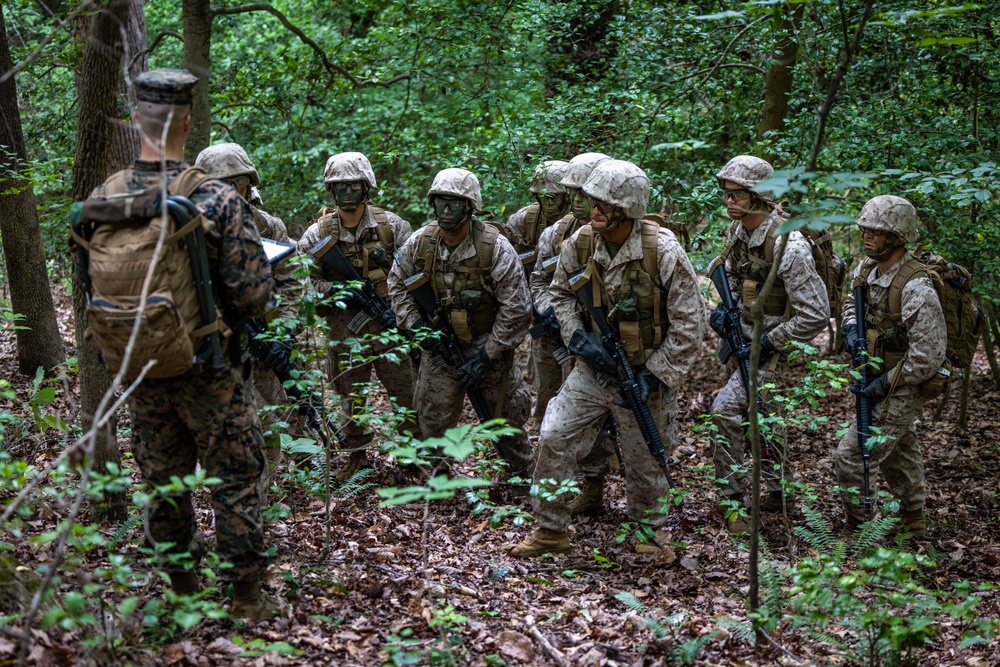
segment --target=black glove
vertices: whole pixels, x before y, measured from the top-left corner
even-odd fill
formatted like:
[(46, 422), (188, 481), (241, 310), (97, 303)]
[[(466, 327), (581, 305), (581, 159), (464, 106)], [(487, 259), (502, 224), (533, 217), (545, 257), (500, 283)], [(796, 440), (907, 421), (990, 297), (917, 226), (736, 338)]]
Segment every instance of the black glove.
[(466, 390), (475, 389), (480, 383), (488, 372), (492, 367), (492, 363), (484, 348), (480, 348), (477, 353), (457, 369), (455, 376), (461, 386)]
[[(635, 372), (635, 379), (638, 391), (638, 397), (641, 402), (645, 403), (648, 399), (649, 395), (659, 389), (661, 382), (657, 376), (650, 371), (644, 366), (639, 366)], [(624, 407), (628, 407), (623, 400), (618, 404)]]
[(380, 319), (381, 325), (383, 329), (395, 329), (397, 326), (397, 319), (394, 312), (390, 307), (381, 313)]
[[(418, 337), (418, 343), (422, 349), (432, 352), (441, 351), (444, 346), (440, 335), (434, 327), (425, 320), (421, 318), (414, 323), (410, 330)], [(422, 329), (429, 330), (429, 333), (419, 334), (417, 332)]]
[(709, 321), (710, 328), (718, 334), (720, 338), (725, 338), (726, 332), (726, 324), (727, 314), (723, 306), (721, 304), (710, 314)]
[(866, 341), (859, 337), (859, 329), (857, 324), (848, 324), (843, 326), (842, 330), (843, 346), (843, 350), (847, 352), (853, 359), (857, 358), (861, 352), (867, 348)]
[(287, 376), (292, 369), (291, 354), (291, 348), (279, 341), (272, 341), (267, 344), (268, 348), (264, 363), (273, 370), (276, 375), (280, 377)]
[[(765, 334), (761, 340), (758, 366), (762, 367), (766, 365), (773, 354), (777, 353), (777, 348), (771, 343), (769, 337)], [(746, 345), (737, 350), (737, 356), (739, 360), (744, 361), (750, 359), (751, 349), (751, 345), (748, 340)]]
[(595, 371), (613, 377), (617, 375), (617, 367), (613, 360), (605, 349), (598, 334), (586, 332), (578, 328), (572, 335), (568, 349), (581, 358)]
[(334, 282), (327, 294), (327, 298), (335, 298), (335, 301), (339, 301), (344, 303), (346, 309), (357, 308), (361, 308), (365, 305), (366, 301), (358, 291), (344, 283)]
[(888, 372), (879, 376), (864, 386), (861, 386), (857, 383), (851, 385), (850, 391), (856, 395), (864, 395), (871, 401), (873, 405), (882, 401), (888, 391), (889, 387), (888, 376)]
[(547, 334), (554, 339), (560, 336), (561, 325), (555, 315), (553, 307), (549, 306), (542, 314)]

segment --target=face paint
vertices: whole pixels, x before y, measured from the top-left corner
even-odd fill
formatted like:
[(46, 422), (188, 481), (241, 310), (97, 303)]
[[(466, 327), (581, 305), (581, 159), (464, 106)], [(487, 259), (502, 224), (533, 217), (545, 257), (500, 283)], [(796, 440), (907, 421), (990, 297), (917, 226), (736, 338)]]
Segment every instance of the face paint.
[(591, 206), (588, 197), (582, 193), (581, 189), (572, 189), (571, 192), (572, 199), (571, 204), (571, 213), (578, 219), (585, 220), (589, 220), (591, 216)]
[(547, 193), (541, 194), (536, 197), (540, 205), (544, 218), (550, 222), (560, 217), (566, 206), (566, 201), (567, 195), (564, 193), (554, 194)]
[(351, 182), (337, 182), (332, 184), (331, 190), (338, 207), (345, 211), (352, 212), (358, 209), (365, 201), (367, 194), (366, 182), (361, 181), (355, 181)]
[(435, 214), (440, 227), (445, 230), (453, 230), (458, 228), (465, 220), (469, 213), (469, 201), (462, 197), (452, 197), (436, 195), (433, 199)]
[(862, 236), (864, 248), (863, 249), (865, 255), (877, 261), (887, 258), (902, 245), (896, 235), (889, 232), (880, 231), (870, 228), (861, 227), (860, 230)]

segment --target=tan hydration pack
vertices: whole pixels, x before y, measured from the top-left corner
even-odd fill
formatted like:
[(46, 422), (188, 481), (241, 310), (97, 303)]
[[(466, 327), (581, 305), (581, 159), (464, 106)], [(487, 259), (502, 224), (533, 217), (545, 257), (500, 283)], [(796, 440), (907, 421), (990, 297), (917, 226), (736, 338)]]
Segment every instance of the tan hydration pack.
[[(127, 191), (128, 170), (113, 174), (106, 182), (106, 194), (74, 205), (72, 237), (77, 249), (79, 271), (87, 294), (88, 336), (92, 336), (109, 371), (116, 374), (123, 365), (126, 350), (134, 330), (135, 338), (124, 377), (133, 381), (148, 362), (154, 362), (145, 375), (150, 378), (170, 378), (186, 373), (203, 359), (195, 359), (210, 333), (229, 333), (212, 301), (212, 317), (206, 317), (199, 299), (194, 270), (192, 266), (196, 229), (213, 224), (200, 214), (193, 215), (179, 227), (167, 210), (159, 187), (132, 192)], [(190, 167), (168, 183), (168, 195), (187, 197), (210, 177), (200, 168)], [(144, 284), (149, 281), (145, 306), (139, 309)], [(164, 235), (162, 249), (156, 257), (162, 230)], [(207, 270), (207, 260), (201, 266)]]

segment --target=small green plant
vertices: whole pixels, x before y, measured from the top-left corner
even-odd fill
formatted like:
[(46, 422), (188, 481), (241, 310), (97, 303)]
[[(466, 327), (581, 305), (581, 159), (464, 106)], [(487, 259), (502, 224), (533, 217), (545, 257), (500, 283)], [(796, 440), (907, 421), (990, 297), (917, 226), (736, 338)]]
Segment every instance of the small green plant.
[(593, 550), (593, 556), (596, 563), (605, 569), (611, 569), (619, 566), (618, 563), (606, 557), (600, 553), (599, 549), (595, 548)]

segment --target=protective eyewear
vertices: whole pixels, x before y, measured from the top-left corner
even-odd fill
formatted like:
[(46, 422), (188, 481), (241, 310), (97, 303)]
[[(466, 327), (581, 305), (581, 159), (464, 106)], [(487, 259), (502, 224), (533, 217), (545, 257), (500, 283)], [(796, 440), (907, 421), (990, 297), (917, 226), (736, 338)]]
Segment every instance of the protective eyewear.
[(735, 202), (741, 201), (750, 198), (750, 191), (746, 189), (735, 189), (721, 188), (720, 195), (723, 201), (731, 200)]

